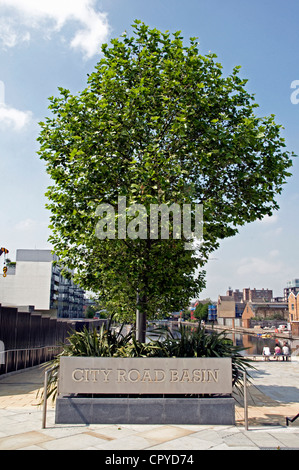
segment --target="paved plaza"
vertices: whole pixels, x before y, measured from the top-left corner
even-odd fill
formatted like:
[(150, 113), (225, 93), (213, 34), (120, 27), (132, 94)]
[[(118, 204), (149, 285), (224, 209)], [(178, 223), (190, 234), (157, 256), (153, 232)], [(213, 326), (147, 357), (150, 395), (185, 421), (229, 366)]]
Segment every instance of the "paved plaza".
[(54, 421), (54, 405), (49, 401), (48, 406), (46, 428), (42, 430), (42, 408), (39, 404), (40, 398), (37, 394), (43, 387), (43, 369), (39, 367), (0, 377), (0, 450), (68, 450), (139, 451), (146, 450), (154, 453), (163, 450), (175, 451), (216, 450), (288, 450), (292, 449), (299, 450), (299, 419), (286, 426), (286, 416), (291, 418), (299, 413), (299, 362), (254, 362), (256, 370), (250, 371), (251, 383), (248, 388), (249, 418), (247, 431), (244, 425), (244, 412), (242, 399), (238, 399), (236, 410), (236, 426), (198, 425), (77, 425), (56, 425)]

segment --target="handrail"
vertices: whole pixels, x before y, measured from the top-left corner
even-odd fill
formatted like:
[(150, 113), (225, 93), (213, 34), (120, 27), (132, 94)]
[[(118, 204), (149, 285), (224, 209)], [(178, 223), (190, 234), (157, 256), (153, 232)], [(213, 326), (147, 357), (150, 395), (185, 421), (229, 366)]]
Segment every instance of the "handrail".
[(244, 417), (245, 429), (247, 432), (248, 428), (248, 408), (247, 389), (247, 372), (245, 371), (243, 371), (243, 375), (244, 393)]
[(0, 351), (0, 354), (3, 354), (7, 352), (20, 351), (29, 351), (42, 349), (47, 348), (56, 348), (60, 346), (58, 345), (48, 345), (44, 346), (29, 348), (19, 348), (11, 349)]
[(295, 417), (292, 418), (286, 417), (286, 425), (289, 426), (289, 422), (291, 422), (291, 423), (295, 421), (299, 416), (299, 412)]
[(245, 430), (248, 431), (248, 400), (247, 385), (248, 387), (247, 371), (245, 370), (241, 371), (240, 369), (238, 372), (238, 377), (242, 377), (243, 381), (243, 387), (244, 407), (244, 422)]
[[(0, 370), (1, 366), (5, 365), (5, 371), (0, 376), (0, 377), (10, 372), (21, 370), (25, 369), (34, 365), (38, 365), (50, 359), (51, 354), (51, 350), (56, 350), (62, 347), (56, 344), (57, 345), (49, 345), (37, 347), (25, 348), (8, 349), (0, 352)], [(9, 366), (9, 354), (16, 354), (16, 357), (13, 357), (14, 365), (13, 369), (8, 370)], [(19, 362), (19, 358), (22, 353), (25, 353), (25, 358), (22, 358)], [(21, 363), (24, 367), (19, 367)]]
[(45, 371), (44, 378), (44, 387), (43, 406), (42, 425), (42, 429), (45, 429), (46, 427), (46, 422), (47, 404), (47, 395), (48, 381), (48, 377), (49, 373), (56, 369), (57, 369), (58, 366), (57, 365)]

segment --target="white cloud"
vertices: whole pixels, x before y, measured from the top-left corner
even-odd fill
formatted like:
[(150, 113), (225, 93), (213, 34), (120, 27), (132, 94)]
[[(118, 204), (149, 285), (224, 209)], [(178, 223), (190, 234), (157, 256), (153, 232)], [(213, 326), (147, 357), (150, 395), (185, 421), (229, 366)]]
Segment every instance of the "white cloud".
[(273, 216), (266, 215), (259, 221), (257, 221), (263, 224), (268, 224), (266, 225), (276, 223), (278, 220), (278, 215), (276, 214), (271, 215)]
[(274, 258), (278, 256), (279, 256), (280, 252), (278, 251), (280, 250), (274, 249), (270, 251), (269, 256), (270, 258)]
[[(76, 32), (70, 44), (71, 48), (82, 50), (88, 59), (100, 51), (100, 44), (106, 40), (109, 32), (109, 26), (106, 14), (95, 9), (95, 0), (0, 0), (0, 7), (4, 8), (4, 12), (2, 12), (2, 19), (3, 29), (0, 34), (0, 40), (5, 47), (12, 47), (21, 42), (30, 40), (30, 30), (41, 30), (46, 38), (53, 32), (59, 32), (71, 20), (76, 28)], [(21, 27), (24, 32), (19, 32)]]
[[(243, 258), (240, 262), (240, 264), (237, 270), (237, 275), (249, 275), (254, 274), (254, 275), (258, 274), (267, 275), (277, 273), (281, 271), (282, 267), (281, 263), (276, 260), (273, 260), (273, 251), (270, 254), (270, 260), (262, 258), (254, 257)], [(279, 253), (275, 253), (275, 257), (276, 255)]]
[(31, 218), (27, 218), (16, 223), (14, 227), (15, 230), (18, 231), (24, 232), (35, 231), (38, 229), (48, 229), (49, 222), (47, 221), (38, 221)]
[[(267, 225), (267, 230), (264, 231), (261, 235), (262, 238), (268, 240), (272, 239), (275, 237), (279, 237), (284, 231), (283, 227), (276, 227), (270, 228), (270, 224), (269, 227)], [(266, 226), (265, 227), (266, 229)]]
[(28, 218), (19, 222), (15, 225), (15, 229), (19, 231), (26, 231), (35, 229), (37, 225), (36, 221), (30, 218)]
[[(28, 42), (30, 39), (30, 33), (27, 31), (23, 32), (18, 29), (18, 23), (11, 18), (6, 17), (0, 19), (0, 44), (1, 42), (4, 49), (13, 47), (22, 42)], [(0, 4), (1, 6), (1, 1)]]
[(0, 81), (0, 105), (3, 105), (5, 102), (5, 86), (3, 81)]
[(30, 123), (33, 114), (29, 111), (21, 111), (12, 107), (10, 107), (4, 104), (0, 104), (0, 128), (7, 127), (13, 127), (16, 131), (20, 130)]
[(9, 106), (5, 104), (5, 86), (4, 82), (0, 80), (0, 130), (7, 128), (13, 128), (16, 130), (20, 130), (24, 128), (28, 124), (32, 121), (32, 111), (22, 111), (15, 108)]

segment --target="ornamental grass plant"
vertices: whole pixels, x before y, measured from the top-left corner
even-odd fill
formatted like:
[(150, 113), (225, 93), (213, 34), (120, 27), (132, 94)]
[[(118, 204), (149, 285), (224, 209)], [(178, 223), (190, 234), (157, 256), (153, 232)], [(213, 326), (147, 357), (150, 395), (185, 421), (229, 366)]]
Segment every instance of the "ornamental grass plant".
[(158, 339), (152, 339), (143, 344), (136, 339), (134, 328), (126, 333), (124, 324), (117, 328), (113, 327), (111, 318), (107, 327), (103, 326), (99, 329), (88, 330), (85, 326), (82, 331), (75, 331), (67, 338), (67, 344), (63, 345), (63, 350), (55, 359), (47, 363), (45, 367), (51, 370), (48, 383), (47, 398), (51, 396), (54, 401), (57, 394), (57, 383), (60, 357), (65, 356), (98, 357), (168, 357), (232, 358), (232, 383), (236, 388), (238, 392), (242, 393), (242, 384), (243, 372), (252, 367), (251, 363), (241, 353), (245, 349), (234, 345), (224, 332), (207, 331), (205, 327), (180, 325), (179, 329), (175, 334), (167, 327), (153, 329), (150, 333), (151, 337), (155, 336)]

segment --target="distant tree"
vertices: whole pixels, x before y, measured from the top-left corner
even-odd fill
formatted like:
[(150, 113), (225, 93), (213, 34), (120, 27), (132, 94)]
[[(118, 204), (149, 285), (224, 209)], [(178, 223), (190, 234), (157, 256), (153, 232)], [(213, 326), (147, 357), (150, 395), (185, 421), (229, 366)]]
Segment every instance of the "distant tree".
[(208, 317), (208, 310), (209, 304), (208, 302), (206, 303), (198, 303), (194, 311), (194, 317), (200, 321), (203, 320), (203, 321), (207, 321)]
[(180, 316), (181, 320), (188, 321), (191, 319), (191, 313), (189, 309), (188, 308), (184, 308), (186, 309), (181, 310), (181, 314)]
[[(203, 267), (210, 252), (219, 247), (219, 240), (235, 235), (239, 226), (271, 214), (278, 206), (275, 199), (290, 173), (291, 159), (280, 133), (282, 127), (274, 122), (274, 116), (259, 118), (254, 113), (256, 106), (253, 96), (245, 90), (246, 80), (239, 78), (239, 67), (235, 67), (231, 75), (224, 78), (221, 64), (215, 61), (216, 54), (199, 55), (197, 38), (190, 38), (190, 45), (184, 45), (181, 33), (163, 33), (136, 20), (133, 26), (134, 33), (131, 38), (126, 34), (102, 46), (103, 57), (89, 77), (87, 89), (74, 96), (67, 90), (59, 87), (60, 97), (50, 99), (53, 116), (41, 124), (39, 153), (53, 182), (47, 193), (51, 213), (52, 243), (62, 265), (76, 271), (75, 278), (81, 285), (105, 298), (106, 305), (122, 318), (133, 319), (136, 309), (140, 341), (145, 340), (145, 319), (158, 312), (176, 311), (187, 306), (190, 298), (197, 297), (205, 284)], [(170, 234), (169, 240), (142, 238), (135, 218), (136, 239), (121, 236), (116, 227), (115, 239), (99, 239), (95, 232), (98, 204), (109, 203), (117, 212), (119, 196), (125, 196), (127, 204), (142, 204), (149, 216), (151, 204), (203, 204), (204, 215), (203, 242), (199, 250), (185, 250), (185, 242), (193, 241), (193, 234), (176, 239)]]
[(88, 306), (85, 311), (85, 317), (90, 319), (94, 318), (94, 316), (96, 312), (96, 307), (94, 306)]

